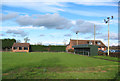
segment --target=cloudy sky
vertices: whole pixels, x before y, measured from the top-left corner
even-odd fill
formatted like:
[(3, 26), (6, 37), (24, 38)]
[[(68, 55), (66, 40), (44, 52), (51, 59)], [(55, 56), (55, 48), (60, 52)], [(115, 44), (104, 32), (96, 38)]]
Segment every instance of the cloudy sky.
[(29, 37), (30, 41), (28, 41), (32, 44), (34, 44), (41, 43), (47, 45), (49, 44), (60, 45), (64, 44), (65, 40), (68, 44), (70, 40), (71, 39), (77, 39), (76, 33), (74, 32), (79, 31), (78, 37), (82, 40), (93, 40), (94, 38), (94, 23), (96, 27), (96, 39), (103, 41), (107, 46), (107, 39), (108, 33), (107, 35), (108, 28), (107, 24), (104, 23), (104, 19), (105, 19), (109, 16), (114, 16), (114, 20), (110, 20), (110, 45), (117, 45), (118, 43), (118, 0), (100, 0), (99, 2), (95, 0), (61, 0), (61, 3), (57, 0), (50, 0), (52, 1), (44, 0), (45, 1), (39, 0), (19, 0), (21, 1), (15, 0), (10, 0), (12, 1), (7, 0), (3, 0), (0, 7), (0, 22), (3, 21), (0, 24), (1, 28), (0, 33), (1, 38), (14, 38), (17, 40), (21, 40), (21, 42), (24, 42), (24, 37)]

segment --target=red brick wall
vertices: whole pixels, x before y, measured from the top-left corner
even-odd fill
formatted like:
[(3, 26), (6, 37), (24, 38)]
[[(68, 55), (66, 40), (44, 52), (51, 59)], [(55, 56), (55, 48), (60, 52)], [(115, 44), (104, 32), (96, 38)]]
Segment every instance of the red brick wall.
[(13, 49), (13, 46), (12, 48), (12, 52), (29, 52), (29, 48), (28, 46), (28, 50), (24, 50), (24, 47), (22, 47), (22, 51), (21, 49), (20, 51), (18, 46), (16, 50)]

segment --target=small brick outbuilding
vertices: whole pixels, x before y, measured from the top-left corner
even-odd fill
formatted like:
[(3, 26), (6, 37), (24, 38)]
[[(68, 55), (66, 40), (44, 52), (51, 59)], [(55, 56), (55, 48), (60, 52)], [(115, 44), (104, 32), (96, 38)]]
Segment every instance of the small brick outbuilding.
[(30, 44), (28, 43), (14, 43), (12, 47), (12, 52), (29, 52), (30, 46)]

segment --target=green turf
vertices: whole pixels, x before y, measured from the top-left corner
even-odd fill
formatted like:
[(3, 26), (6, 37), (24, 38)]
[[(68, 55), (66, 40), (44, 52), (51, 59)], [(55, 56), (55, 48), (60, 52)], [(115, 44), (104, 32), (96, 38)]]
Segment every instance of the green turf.
[(118, 62), (114, 62), (100, 59), (98, 59), (91, 57), (79, 55), (64, 53), (51, 53), (53, 52), (45, 53), (34, 52), (28, 53), (17, 53), (7, 52), (3, 52), (2, 54), (3, 72), (3, 79), (113, 79), (117, 77), (118, 69)]

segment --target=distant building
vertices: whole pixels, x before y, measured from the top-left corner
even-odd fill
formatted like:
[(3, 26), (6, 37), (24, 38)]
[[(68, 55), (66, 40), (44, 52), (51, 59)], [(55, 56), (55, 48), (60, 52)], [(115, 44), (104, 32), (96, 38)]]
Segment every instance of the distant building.
[(12, 47), (12, 52), (29, 52), (30, 44), (28, 43), (14, 43)]
[[(73, 46), (77, 45), (77, 41), (78, 43), (78, 45), (87, 44), (90, 45), (94, 45), (94, 40), (76, 40), (70, 39), (70, 41), (66, 48), (66, 52), (67, 51), (70, 49), (75, 49), (71, 46)], [(102, 51), (106, 50), (106, 46), (105, 45), (102, 41), (98, 40), (95, 40), (95, 45), (99, 46), (98, 47), (98, 50), (104, 50)]]

